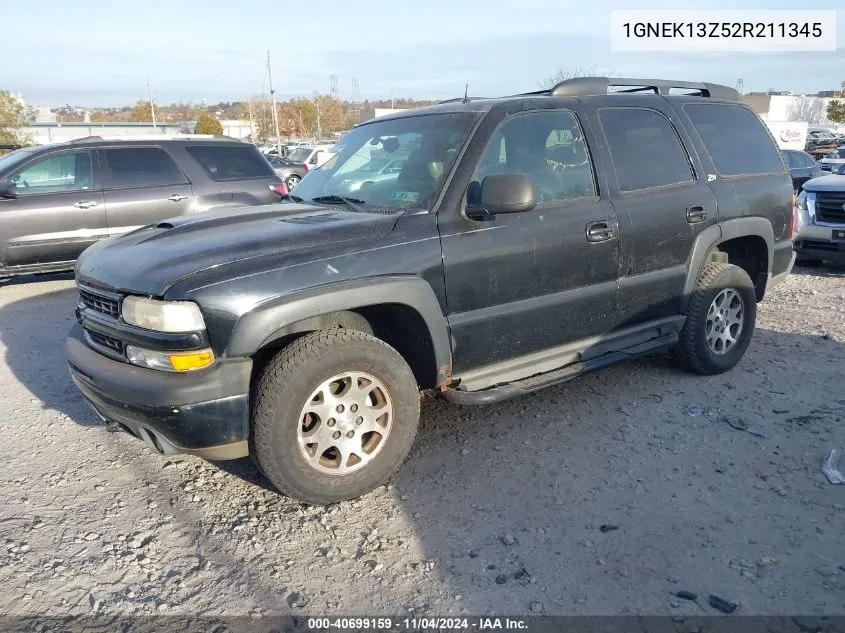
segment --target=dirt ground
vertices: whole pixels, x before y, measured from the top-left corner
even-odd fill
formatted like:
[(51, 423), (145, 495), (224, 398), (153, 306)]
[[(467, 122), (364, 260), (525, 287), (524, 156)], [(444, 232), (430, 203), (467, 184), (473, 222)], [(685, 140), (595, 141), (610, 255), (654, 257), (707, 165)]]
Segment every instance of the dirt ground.
[[(845, 485), (830, 485), (819, 470), (820, 461), (831, 446), (845, 449), (845, 271), (798, 269), (761, 304), (757, 331), (745, 359), (729, 374), (707, 378), (682, 373), (661, 356), (642, 360), (495, 406), (464, 409), (438, 401), (424, 406), (417, 446), (394, 481), (361, 499), (325, 508), (307, 507), (273, 493), (248, 461), (213, 464), (197, 458), (162, 458), (126, 434), (110, 432), (96, 420), (70, 382), (65, 364), (64, 336), (72, 324), (75, 293), (70, 276), (32, 278), (0, 285), (0, 601), (0, 613), (11, 614), (425, 614), (716, 614), (706, 603), (710, 593), (737, 603), (741, 614), (845, 614)], [(680, 589), (700, 594), (699, 604), (674, 597)]]

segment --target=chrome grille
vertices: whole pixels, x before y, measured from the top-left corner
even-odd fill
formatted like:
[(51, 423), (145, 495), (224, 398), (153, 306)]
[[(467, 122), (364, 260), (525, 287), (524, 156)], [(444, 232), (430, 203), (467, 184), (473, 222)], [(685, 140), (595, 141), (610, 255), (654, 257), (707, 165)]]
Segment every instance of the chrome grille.
[(816, 216), (818, 220), (833, 222), (845, 222), (845, 191), (838, 192), (830, 191), (816, 192)]

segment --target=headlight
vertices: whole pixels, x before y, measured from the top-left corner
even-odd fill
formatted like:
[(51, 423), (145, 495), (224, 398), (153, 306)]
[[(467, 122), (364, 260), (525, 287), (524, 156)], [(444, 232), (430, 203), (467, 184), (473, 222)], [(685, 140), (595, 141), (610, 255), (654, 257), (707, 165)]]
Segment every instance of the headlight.
[(194, 303), (185, 301), (162, 301), (134, 296), (128, 296), (122, 302), (122, 317), (125, 322), (142, 328), (163, 332), (191, 332), (205, 329), (204, 321), (198, 306)]
[(212, 350), (208, 349), (185, 352), (165, 352), (140, 348), (132, 345), (127, 345), (126, 350), (127, 359), (132, 363), (141, 366), (160, 370), (182, 372), (203, 368), (211, 364), (215, 360)]
[(807, 196), (806, 191), (802, 189), (802, 190), (797, 197), (795, 203), (796, 207), (801, 210), (805, 212), (808, 208), (807, 203)]

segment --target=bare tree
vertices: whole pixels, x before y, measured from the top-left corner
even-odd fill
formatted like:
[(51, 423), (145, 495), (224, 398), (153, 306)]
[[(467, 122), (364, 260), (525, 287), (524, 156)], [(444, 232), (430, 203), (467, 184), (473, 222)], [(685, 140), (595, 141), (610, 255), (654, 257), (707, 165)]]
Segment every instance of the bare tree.
[(789, 104), (787, 112), (787, 120), (794, 121), (805, 121), (812, 125), (817, 125), (826, 123), (826, 100), (816, 97), (800, 97), (795, 99)]
[(595, 67), (580, 67), (558, 66), (553, 74), (538, 82), (539, 89), (550, 89), (560, 82), (577, 77), (595, 76), (597, 72)]

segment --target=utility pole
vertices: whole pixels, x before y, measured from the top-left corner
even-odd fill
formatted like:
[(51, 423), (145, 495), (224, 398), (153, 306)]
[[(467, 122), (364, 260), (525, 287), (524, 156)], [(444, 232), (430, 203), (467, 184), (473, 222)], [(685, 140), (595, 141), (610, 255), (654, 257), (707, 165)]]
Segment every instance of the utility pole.
[(248, 108), (250, 124), (250, 139), (253, 144), (257, 143), (256, 142), (254, 125), (253, 106), (252, 100), (250, 97), (248, 100)]
[(272, 114), (277, 145), (277, 149), (279, 158), (282, 158), (281, 141), (279, 132), (278, 115), (276, 106), (275, 93), (273, 87), (271, 69), (270, 53), (268, 49), (267, 56), (267, 68), (272, 107)]
[(391, 86), (391, 110), (395, 109), (395, 90), (393, 86)]
[(149, 78), (148, 76), (147, 80), (148, 94), (150, 103), (151, 111), (151, 115), (153, 126), (154, 132), (156, 129), (156, 119), (154, 103), (153, 99), (153, 95)]
[(321, 123), (320, 100), (320, 96), (318, 92), (314, 91), (313, 95), (314, 99), (315, 110), (316, 116), (316, 140), (320, 141), (322, 136), (321, 129)]

